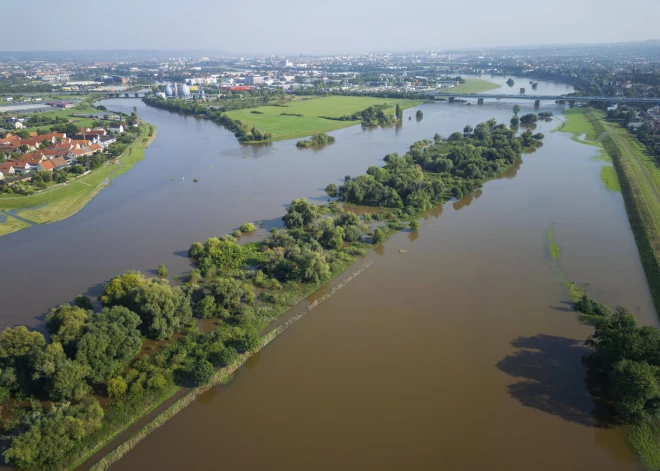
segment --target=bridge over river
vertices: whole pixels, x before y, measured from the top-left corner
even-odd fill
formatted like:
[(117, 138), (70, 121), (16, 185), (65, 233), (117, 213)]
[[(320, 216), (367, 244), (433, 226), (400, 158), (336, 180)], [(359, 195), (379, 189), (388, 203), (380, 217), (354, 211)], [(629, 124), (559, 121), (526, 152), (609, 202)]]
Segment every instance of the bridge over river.
[(556, 101), (561, 100), (573, 104), (576, 102), (597, 102), (620, 103), (660, 103), (660, 98), (622, 97), (584, 96), (550, 95), (507, 94), (448, 93), (444, 93), (435, 91), (419, 91), (419, 94), (428, 96), (434, 99), (448, 99), (453, 102), (456, 98), (467, 99), (475, 99), (482, 104), (484, 99), (494, 99), (498, 100), (503, 99), (532, 100), (538, 103), (542, 100), (551, 100)]

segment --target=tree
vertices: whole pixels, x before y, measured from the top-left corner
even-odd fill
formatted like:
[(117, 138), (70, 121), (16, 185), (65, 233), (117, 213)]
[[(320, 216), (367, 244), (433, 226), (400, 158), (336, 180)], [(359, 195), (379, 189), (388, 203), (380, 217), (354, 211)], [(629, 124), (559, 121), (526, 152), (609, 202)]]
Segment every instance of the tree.
[(44, 337), (41, 333), (29, 330), (24, 326), (18, 326), (13, 328), (7, 328), (0, 333), (0, 362), (4, 365), (14, 365), (27, 357), (34, 348), (41, 348), (45, 346), (46, 342)]
[(140, 329), (148, 338), (159, 340), (169, 339), (174, 333), (180, 331), (183, 327), (192, 317), (192, 312), (189, 300), (180, 287), (172, 287), (165, 280), (151, 279), (129, 292), (122, 304), (129, 309), (137, 314), (141, 320)]
[(520, 106), (517, 104), (513, 106), (513, 111), (516, 116), (520, 111)]
[(81, 364), (89, 365), (91, 369), (91, 379), (95, 382), (99, 383), (119, 374), (137, 354), (142, 346), (142, 338), (140, 332), (137, 328), (141, 322), (138, 315), (124, 307), (115, 306), (111, 308), (104, 308), (101, 314), (94, 317), (88, 326), (87, 333), (79, 340), (76, 358)]
[(57, 469), (72, 461), (70, 455), (83, 439), (100, 428), (103, 415), (103, 411), (96, 399), (88, 398), (74, 406), (66, 404), (61, 407), (52, 407), (46, 414), (33, 414), (26, 430), (12, 438), (9, 446), (3, 454), (6, 461), (18, 468), (39, 469)]
[(255, 227), (254, 223), (245, 223), (240, 226), (240, 232), (243, 233), (248, 233), (256, 231), (256, 227)]
[(57, 402), (74, 400), (78, 401), (92, 391), (86, 380), (90, 373), (90, 367), (66, 357), (61, 343), (53, 342), (43, 349), (35, 350), (32, 362), (34, 370), (33, 379), (40, 381), (44, 390), (49, 393), (50, 397)]
[(615, 411), (618, 417), (628, 423), (640, 423), (646, 415), (655, 416), (660, 412), (660, 370), (659, 366), (653, 366), (644, 361), (639, 362), (626, 359), (616, 363), (610, 376), (613, 385), (612, 390), (612, 397)]
[(417, 220), (413, 220), (411, 221), (409, 226), (411, 231), (414, 232), (418, 231), (419, 229), (419, 223)]
[(208, 295), (200, 300), (196, 305), (195, 313), (198, 317), (206, 319), (212, 318), (216, 317), (217, 312), (217, 308), (214, 296)]
[(91, 311), (82, 308), (78, 306), (72, 306), (68, 304), (63, 304), (58, 307), (51, 310), (45, 317), (46, 327), (54, 342), (58, 342), (62, 344), (66, 352), (70, 355), (75, 355), (76, 347), (79, 340), (86, 330), (89, 319), (91, 315)]
[(74, 305), (82, 309), (91, 311), (92, 309), (93, 311), (93, 304), (91, 300), (88, 296), (84, 295), (79, 295), (74, 298)]
[(374, 244), (378, 244), (383, 242), (385, 239), (385, 233), (382, 229), (378, 228), (374, 230), (373, 235), (373, 240)]
[(146, 283), (146, 280), (140, 272), (134, 271), (128, 271), (110, 280), (106, 285), (99, 299), (104, 306), (110, 306), (127, 302), (127, 296), (136, 288)]
[(197, 259), (204, 251), (204, 246), (199, 242), (194, 242), (191, 246), (188, 252), (188, 257), (190, 258)]
[(514, 126), (518, 126), (520, 124), (520, 120), (518, 116), (516, 115), (515, 115), (511, 118), (510, 125), (516, 127)]
[(514, 85), (514, 80), (510, 78), (506, 81), (506, 82), (509, 87), (513, 87)]
[(416, 118), (418, 121), (422, 119), (423, 118), (423, 114), (422, 110), (417, 110), (416, 114)]
[(127, 384), (123, 377), (120, 376), (112, 378), (108, 381), (107, 388), (108, 396), (110, 397), (117, 398), (122, 396), (126, 393), (127, 389)]
[(198, 385), (208, 384), (213, 376), (215, 371), (213, 365), (207, 360), (202, 358), (195, 361), (192, 368), (192, 376), (194, 381)]
[(303, 198), (292, 201), (287, 211), (287, 214), (282, 218), (287, 228), (291, 229), (294, 228), (302, 228), (312, 223), (318, 215), (318, 208), (313, 204), (308, 202), (305, 198)]
[(463, 130), (463, 133), (466, 135), (470, 135), (472, 133), (473, 129), (471, 125), (466, 125)]
[(168, 272), (167, 269), (164, 264), (160, 264), (158, 267), (157, 272), (158, 277), (162, 278), (166, 278), (168, 276)]

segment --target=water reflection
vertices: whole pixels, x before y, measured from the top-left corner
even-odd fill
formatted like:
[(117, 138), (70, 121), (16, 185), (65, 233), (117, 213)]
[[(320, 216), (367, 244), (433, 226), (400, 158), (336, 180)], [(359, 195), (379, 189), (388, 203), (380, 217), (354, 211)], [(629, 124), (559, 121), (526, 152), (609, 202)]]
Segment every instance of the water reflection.
[(451, 204), (456, 212), (465, 207), (471, 206), (470, 205), (474, 199), (474, 194), (472, 193)]
[(417, 230), (419, 231), (410, 232), (408, 235), (408, 239), (412, 242), (414, 242), (418, 240), (419, 238), (419, 232), (421, 231)]

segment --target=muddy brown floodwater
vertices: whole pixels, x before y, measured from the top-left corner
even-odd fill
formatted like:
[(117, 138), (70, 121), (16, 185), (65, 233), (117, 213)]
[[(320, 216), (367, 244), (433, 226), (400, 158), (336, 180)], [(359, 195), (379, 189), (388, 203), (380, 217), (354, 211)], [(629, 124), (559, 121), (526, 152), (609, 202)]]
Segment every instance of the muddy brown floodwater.
[[(544, 145), (501, 178), (488, 183), (477, 194), (434, 211), (423, 219), (419, 233), (400, 232), (367, 257), (375, 263), (282, 335), (239, 371), (231, 385), (215, 387), (128, 453), (113, 469), (130, 470), (238, 469), (313, 470), (505, 470), (509, 471), (606, 470), (635, 470), (639, 468), (619, 428), (610, 425), (588, 393), (581, 358), (587, 351), (581, 344), (593, 329), (579, 322), (568, 300), (561, 281), (571, 280), (588, 286), (590, 293), (610, 306), (623, 305), (634, 311), (641, 324), (658, 325), (620, 193), (607, 192), (599, 178), (601, 163), (594, 159), (596, 148), (573, 142), (567, 134), (550, 132), (558, 123), (541, 123), (538, 128), (546, 137)], [(458, 106), (424, 105), (425, 127), (455, 130), (492, 116), (509, 120), (511, 105)], [(549, 255), (547, 232), (551, 226), (563, 257), (558, 265)]]

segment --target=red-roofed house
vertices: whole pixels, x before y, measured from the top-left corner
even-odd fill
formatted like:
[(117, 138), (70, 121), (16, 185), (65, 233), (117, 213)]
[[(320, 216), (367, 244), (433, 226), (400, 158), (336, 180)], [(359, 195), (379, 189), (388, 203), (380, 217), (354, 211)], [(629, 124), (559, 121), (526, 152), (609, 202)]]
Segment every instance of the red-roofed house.
[(46, 157), (50, 159), (54, 157), (65, 157), (69, 153), (71, 149), (63, 148), (48, 148), (43, 151), (43, 153)]
[(52, 172), (55, 168), (55, 166), (51, 160), (46, 160), (44, 161), (39, 163), (37, 167), (39, 171), (50, 171)]
[(15, 174), (15, 170), (13, 167), (11, 162), (6, 162), (2, 164), (0, 164), (0, 173), (4, 175), (13, 175)]
[(56, 157), (52, 159), (51, 160), (56, 170), (57, 169), (68, 166), (68, 164), (64, 158), (60, 157)]

